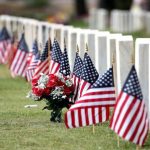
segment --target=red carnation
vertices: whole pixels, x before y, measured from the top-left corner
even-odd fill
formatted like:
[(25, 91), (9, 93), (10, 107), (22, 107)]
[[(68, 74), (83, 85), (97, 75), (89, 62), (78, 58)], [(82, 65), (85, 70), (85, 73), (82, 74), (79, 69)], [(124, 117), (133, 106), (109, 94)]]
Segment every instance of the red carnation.
[(32, 79), (32, 86), (37, 86), (38, 84), (39, 77), (37, 78)]
[(57, 83), (58, 86), (64, 86), (66, 84), (60, 80), (58, 80)]
[(49, 95), (51, 91), (49, 88), (45, 88), (43, 92), (44, 92), (45, 95)]
[(64, 86), (64, 94), (68, 96), (73, 92), (72, 88), (70, 87)]
[(41, 97), (44, 91), (44, 89), (41, 89), (37, 87), (33, 87), (32, 90), (32, 91), (36, 96), (40, 96)]
[(58, 79), (58, 77), (53, 74), (49, 74), (49, 78), (48, 82), (46, 86), (49, 88), (53, 88), (57, 85)]

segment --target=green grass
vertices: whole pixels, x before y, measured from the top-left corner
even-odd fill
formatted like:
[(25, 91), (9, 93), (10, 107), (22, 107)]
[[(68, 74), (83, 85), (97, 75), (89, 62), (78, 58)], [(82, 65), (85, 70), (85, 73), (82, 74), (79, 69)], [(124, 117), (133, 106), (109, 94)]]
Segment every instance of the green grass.
[[(10, 77), (8, 69), (4, 66), (0, 66), (0, 150), (128, 150), (135, 150), (135, 145), (126, 141), (120, 140), (120, 148), (117, 148), (117, 137), (115, 133), (110, 130), (108, 126), (108, 122), (101, 125), (95, 126), (95, 134), (92, 133), (92, 126), (82, 128), (74, 129), (66, 129), (64, 123), (50, 123), (49, 118), (50, 112), (41, 110), (45, 104), (41, 102), (35, 102), (31, 100), (25, 98), (26, 94), (30, 90), (30, 85), (26, 83), (23, 79), (19, 78), (13, 79)], [(150, 150), (150, 137), (145, 144), (143, 150)], [(39, 106), (36, 108), (24, 108), (24, 105), (28, 104), (36, 104)]]

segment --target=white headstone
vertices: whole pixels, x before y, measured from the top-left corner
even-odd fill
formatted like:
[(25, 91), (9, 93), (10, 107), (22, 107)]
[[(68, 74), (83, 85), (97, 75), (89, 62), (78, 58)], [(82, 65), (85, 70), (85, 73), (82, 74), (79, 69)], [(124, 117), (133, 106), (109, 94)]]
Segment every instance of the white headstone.
[(146, 30), (149, 34), (150, 32), (150, 12), (146, 12), (148, 13), (145, 13), (145, 24)]
[(68, 34), (69, 30), (73, 29), (73, 27), (71, 26), (62, 26), (61, 29), (61, 33), (60, 37), (61, 35), (60, 39), (61, 37), (61, 41), (60, 45), (61, 49), (64, 49), (64, 41), (65, 39), (66, 46), (68, 50), (68, 44), (69, 46), (68, 39)]
[(23, 19), (22, 22), (24, 27), (25, 35), (25, 39), (28, 46), (30, 52), (32, 50), (33, 40), (32, 26), (32, 20), (30, 19)]
[(77, 43), (79, 47), (79, 54), (82, 59), (84, 58), (85, 48), (86, 50), (87, 36), (87, 31), (88, 33), (87, 29), (79, 29), (79, 31), (77, 35)]
[(68, 54), (69, 60), (71, 71), (73, 71), (74, 62), (75, 58), (75, 54), (77, 49), (77, 38), (78, 30), (80, 29), (77, 29), (73, 28), (75, 29), (70, 29), (68, 33)]
[(150, 38), (138, 38), (137, 40), (136, 38), (135, 49), (135, 66), (137, 70), (138, 75), (140, 82), (141, 87), (143, 95), (143, 98), (145, 102), (147, 109), (149, 112), (149, 120), (150, 118), (150, 58), (149, 60), (150, 56)]
[(96, 28), (94, 29), (104, 30), (108, 29), (109, 21), (109, 12), (105, 9), (99, 9), (98, 8), (97, 13), (96, 17), (97, 15), (96, 24)]
[[(60, 46), (61, 46), (61, 43), (64, 42), (64, 39), (60, 39), (62, 38), (61, 34), (62, 30), (62, 26), (64, 25), (58, 24), (51, 24), (50, 27), (50, 35), (52, 43), (53, 43), (55, 37), (58, 42)], [(63, 47), (61, 47), (61, 48), (62, 48)]]
[(38, 35), (37, 39), (39, 44), (42, 44), (43, 47), (43, 40), (42, 36), (43, 38), (42, 28), (42, 24), (39, 22), (37, 26), (38, 30)]
[(93, 8), (91, 10), (90, 8), (89, 15), (89, 28), (91, 29), (95, 29), (97, 25), (97, 9)]
[(50, 35), (49, 30), (49, 24), (46, 22), (41, 22), (42, 26), (42, 34), (43, 38), (42, 36), (43, 42), (44, 46), (47, 41)]
[(95, 43), (95, 50), (94, 48), (92, 52), (95, 56), (95, 66), (99, 74), (101, 75), (106, 71), (108, 67), (107, 63), (108, 55), (107, 56), (108, 51), (109, 39), (108, 40), (109, 34), (109, 32), (105, 31), (107, 32), (98, 32), (96, 33), (96, 37), (94, 41)]
[(118, 82), (117, 86), (118, 92), (119, 93), (122, 87), (123, 86), (129, 72), (131, 68), (132, 64), (133, 48), (133, 37), (131, 36), (120, 36), (122, 37), (118, 37), (118, 39), (116, 41), (116, 58), (117, 74), (117, 84)]
[(108, 57), (107, 62), (107, 66), (110, 67), (112, 66), (112, 58), (115, 57), (116, 59), (116, 40), (123, 35), (121, 34), (117, 33), (119, 34), (109, 34), (108, 38), (109, 42), (108, 41), (108, 46), (107, 51), (108, 49), (107, 54), (107, 59)]
[(88, 30), (87, 33), (87, 42), (86, 42), (88, 45), (88, 53), (90, 56), (94, 64), (95, 64), (95, 57), (96, 43), (97, 33), (100, 31), (96, 30)]

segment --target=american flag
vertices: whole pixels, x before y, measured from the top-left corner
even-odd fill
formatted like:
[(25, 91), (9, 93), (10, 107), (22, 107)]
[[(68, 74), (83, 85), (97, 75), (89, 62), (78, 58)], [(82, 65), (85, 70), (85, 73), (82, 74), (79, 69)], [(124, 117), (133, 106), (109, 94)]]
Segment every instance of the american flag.
[(94, 68), (94, 64), (93, 64), (91, 59), (87, 53), (85, 53), (83, 63), (82, 71), (80, 79), (81, 79), (79, 89), (79, 96), (78, 94), (79, 98), (90, 88), (90, 86), (97, 80), (98, 76), (98, 73), (95, 67)]
[(65, 76), (69, 76), (68, 75), (70, 76), (70, 67), (68, 57), (67, 51), (65, 46), (64, 53), (62, 55), (61, 61), (60, 68), (59, 72)]
[(8, 45), (11, 41), (10, 40), (10, 36), (6, 28), (7, 27), (3, 27), (3, 28), (0, 34), (0, 62), (1, 64), (5, 64), (7, 62), (6, 58), (5, 54), (6, 56), (7, 51), (7, 47)]
[(123, 87), (117, 99), (113, 115), (111, 119), (110, 128), (115, 132), (121, 137), (126, 140), (130, 141), (138, 145), (142, 146), (144, 143), (148, 133), (149, 127), (148, 117), (145, 104), (144, 105), (143, 97), (138, 79), (136, 71), (134, 66), (132, 66), (131, 70)]
[(16, 76), (20, 76), (25, 77), (26, 73), (25, 75), (27, 67), (28, 63), (27, 65), (28, 50), (28, 47), (25, 40), (24, 33), (23, 33), (21, 37), (21, 40), (19, 42), (18, 48), (15, 56), (11, 65), (10, 69), (13, 75), (14, 73)]
[(77, 52), (76, 55), (76, 56), (74, 65), (72, 77), (74, 86), (74, 94), (72, 100), (74, 103), (76, 101), (78, 93), (79, 86), (80, 82), (80, 78), (82, 70), (83, 62), (81, 58)]
[(51, 58), (49, 72), (51, 74), (55, 74), (59, 73), (60, 66), (62, 54), (60, 47), (56, 39), (55, 38), (52, 46)]
[[(10, 48), (11, 49), (7, 56), (7, 61), (9, 68), (10, 68), (16, 54), (18, 46), (18, 42), (15, 36), (13, 36), (12, 43), (7, 46)], [(9, 47), (9, 46), (10, 46), (11, 47)], [(12, 73), (12, 72), (11, 71), (11, 73)]]
[(33, 44), (32, 57), (27, 69), (26, 74), (27, 80), (30, 81), (32, 80), (34, 73), (40, 58), (40, 54), (38, 50), (38, 44), (36, 40), (35, 40)]
[(45, 45), (45, 47), (40, 57), (40, 59), (35, 70), (35, 72), (33, 78), (36, 78), (40, 76), (40, 73), (48, 74), (49, 70), (50, 56), (48, 56), (49, 54), (48, 50), (49, 46), (48, 47), (49, 42), (47, 41)]
[(7, 64), (5, 63), (9, 63), (9, 61), (12, 54), (13, 56), (14, 51), (13, 50), (13, 46), (15, 41), (14, 40), (14, 36), (12, 36), (8, 43), (6, 47), (4, 59), (4, 63)]
[(113, 73), (112, 68), (111, 68), (105, 72), (102, 76), (99, 76), (99, 77), (96, 81), (91, 87), (91, 88), (87, 90), (85, 94), (76, 101), (74, 105), (72, 105), (68, 112), (65, 115), (65, 123), (67, 128), (71, 128), (80, 127), (86, 126), (103, 122), (109, 119), (109, 107), (110, 107), (114, 106), (115, 102), (115, 90), (114, 86)]

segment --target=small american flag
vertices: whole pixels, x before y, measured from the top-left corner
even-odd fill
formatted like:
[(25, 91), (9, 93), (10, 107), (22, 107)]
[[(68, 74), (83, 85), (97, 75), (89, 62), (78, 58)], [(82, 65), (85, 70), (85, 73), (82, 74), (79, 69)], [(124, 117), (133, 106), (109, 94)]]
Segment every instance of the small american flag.
[(80, 82), (80, 78), (82, 70), (83, 62), (81, 58), (77, 52), (76, 55), (76, 56), (74, 65), (72, 77), (75, 90), (74, 88), (74, 94), (72, 100), (74, 103), (76, 101), (78, 93), (79, 86)]
[(145, 104), (144, 105), (143, 97), (138, 79), (136, 71), (134, 66), (132, 66), (131, 70), (123, 87), (117, 99), (113, 115), (111, 119), (110, 127), (115, 132), (121, 137), (126, 140), (130, 141), (138, 145), (142, 146), (144, 143), (148, 133), (149, 128), (149, 124), (148, 117)]
[(9, 66), (10, 59), (12, 58), (12, 55), (14, 55), (13, 46), (15, 42), (14, 36), (12, 36), (8, 43), (6, 47), (5, 56), (4, 61), (5, 59), (4, 63), (6, 64), (7, 62)]
[(98, 73), (95, 67), (94, 68), (94, 64), (93, 64), (91, 59), (87, 53), (85, 53), (84, 57), (82, 71), (80, 79), (81, 78), (79, 89), (79, 97), (81, 97), (90, 87), (97, 79), (98, 77)]
[(67, 51), (65, 46), (64, 52), (61, 59), (60, 69), (59, 72), (65, 76), (70, 76), (70, 67), (68, 57)]
[(48, 50), (49, 45), (48, 47), (49, 42), (47, 41), (45, 45), (45, 47), (40, 57), (40, 59), (35, 70), (35, 72), (33, 78), (36, 78), (40, 76), (40, 73), (48, 74), (49, 70), (49, 64), (50, 60), (48, 59), (51, 57), (47, 56), (49, 55)]
[[(15, 36), (14, 34), (12, 38), (12, 43), (8, 45), (8, 49), (10, 49), (10, 52), (8, 52), (7, 58), (7, 62), (10, 70), (10, 68), (16, 54), (18, 46), (18, 41)], [(10, 46), (10, 47), (9, 48), (9, 46)], [(11, 73), (12, 73), (12, 72), (11, 71)]]
[(71, 128), (80, 127), (86, 126), (103, 122), (109, 119), (109, 107), (110, 107), (114, 106), (115, 102), (115, 89), (114, 87), (113, 72), (111, 67), (110, 69), (106, 71), (103, 75), (99, 77), (96, 81), (91, 87), (91, 88), (87, 90), (85, 94), (76, 101), (74, 105), (73, 104), (67, 113), (66, 112), (65, 119), (65, 123), (67, 128)]
[(19, 43), (17, 51), (12, 63), (10, 69), (13, 75), (14, 73), (16, 76), (20, 76), (25, 77), (26, 74), (24, 73), (26, 73), (27, 65), (28, 49), (28, 47), (25, 40), (24, 33), (23, 33), (21, 37), (21, 39)]
[(11, 43), (10, 36), (6, 28), (7, 27), (3, 27), (3, 28), (0, 34), (0, 63), (2, 64), (6, 64), (7, 63), (7, 59), (6, 54), (7, 56), (7, 50), (10, 50), (6, 48), (8, 47), (7, 46)]
[(33, 44), (32, 57), (27, 69), (26, 74), (27, 80), (30, 81), (32, 80), (34, 73), (40, 58), (40, 54), (38, 50), (38, 44), (36, 40), (35, 40)]
[(55, 38), (52, 46), (51, 58), (49, 72), (51, 74), (55, 74), (59, 73), (60, 66), (62, 54), (60, 47), (56, 39)]

